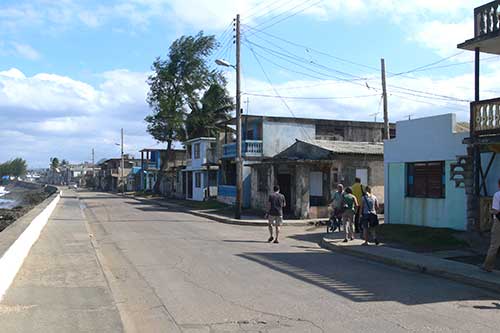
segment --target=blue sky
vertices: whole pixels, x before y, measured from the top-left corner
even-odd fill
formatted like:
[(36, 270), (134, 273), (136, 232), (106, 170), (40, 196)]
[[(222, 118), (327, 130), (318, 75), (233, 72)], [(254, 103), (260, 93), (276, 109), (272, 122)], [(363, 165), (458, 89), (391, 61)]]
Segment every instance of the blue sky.
[[(415, 0), (323, 0), (240, 0), (119, 0), (97, 1), (3, 0), (0, 5), (0, 162), (20, 155), (36, 168), (46, 166), (51, 155), (77, 162), (90, 159), (90, 150), (95, 147), (97, 158), (116, 156), (119, 152), (113, 144), (119, 140), (119, 128), (125, 127), (127, 151), (134, 154), (142, 147), (159, 145), (147, 135), (143, 119), (150, 111), (145, 102), (147, 91), (145, 80), (155, 57), (165, 55), (172, 41), (184, 34), (193, 34), (201, 30), (219, 37), (229, 37), (227, 29), (236, 13), (241, 13), (243, 28), (242, 65), (244, 74), (243, 89), (250, 101), (250, 113), (290, 116), (290, 111), (276, 94), (287, 97), (286, 103), (296, 116), (364, 120), (374, 120), (374, 113), (380, 112), (380, 57), (387, 60), (390, 121), (456, 111), (459, 119), (467, 119), (468, 100), (472, 98), (472, 54), (456, 50), (456, 44), (473, 36), (473, 9), (484, 1), (455, 0), (452, 7), (447, 1)], [(482, 78), (483, 97), (497, 97), (496, 80), (500, 71), (497, 58), (486, 55)], [(214, 55), (234, 61), (234, 45), (228, 42), (229, 47), (221, 47)], [(397, 76), (391, 75), (440, 61), (425, 70)], [(233, 91), (234, 74), (228, 71), (229, 89)], [(250, 48), (254, 50), (263, 68), (264, 73)], [(309, 47), (293, 46), (290, 42)]]

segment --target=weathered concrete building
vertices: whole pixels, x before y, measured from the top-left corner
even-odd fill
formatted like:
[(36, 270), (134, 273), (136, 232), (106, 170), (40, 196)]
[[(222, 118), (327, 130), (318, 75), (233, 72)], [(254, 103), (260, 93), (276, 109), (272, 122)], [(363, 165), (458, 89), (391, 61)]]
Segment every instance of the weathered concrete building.
[[(311, 142), (317, 140), (323, 141), (378, 142), (382, 142), (384, 127), (384, 123), (353, 121), (330, 120), (302, 118), (243, 115), (242, 120), (243, 192), (243, 207), (255, 207), (253, 197), (256, 192), (252, 190), (252, 167), (266, 159), (272, 158), (294, 144), (299, 140), (306, 142)], [(236, 142), (228, 142), (229, 135), (225, 135), (226, 141), (222, 146), (221, 166), (220, 171), (218, 200), (228, 203), (234, 203), (236, 194), (236, 167), (235, 163), (236, 151)], [(229, 131), (235, 123), (233, 119), (227, 123)], [(346, 181), (350, 182), (355, 178), (346, 173)], [(391, 136), (395, 135), (395, 126), (391, 125)], [(381, 170), (383, 170), (382, 159), (381, 160)], [(362, 177), (367, 178), (363, 173)]]
[(251, 202), (252, 208), (264, 210), (271, 190), (274, 184), (278, 184), (287, 201), (287, 205), (284, 212), (286, 216), (298, 218), (315, 218), (328, 216), (328, 205), (331, 201), (333, 191), (339, 183), (347, 185), (353, 184), (356, 176), (363, 178), (362, 183), (371, 185), (374, 193), (383, 203), (383, 143), (317, 140), (307, 141), (297, 140), (293, 145), (273, 157), (252, 165), (252, 174), (251, 178), (252, 198)]

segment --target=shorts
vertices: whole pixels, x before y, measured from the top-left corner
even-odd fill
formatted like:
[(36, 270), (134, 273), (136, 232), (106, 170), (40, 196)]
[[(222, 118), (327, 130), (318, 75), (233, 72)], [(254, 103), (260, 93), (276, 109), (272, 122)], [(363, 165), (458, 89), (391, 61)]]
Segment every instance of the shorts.
[(283, 224), (283, 220), (282, 216), (273, 216), (269, 215), (268, 217), (268, 221), (269, 225), (274, 226), (281, 226)]

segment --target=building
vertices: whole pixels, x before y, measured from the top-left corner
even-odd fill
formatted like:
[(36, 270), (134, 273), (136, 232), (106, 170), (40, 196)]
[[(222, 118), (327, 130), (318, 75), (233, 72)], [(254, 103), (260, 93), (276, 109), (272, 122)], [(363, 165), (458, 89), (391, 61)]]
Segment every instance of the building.
[(117, 158), (105, 159), (98, 162), (99, 169), (97, 175), (97, 179), (96, 184), (98, 189), (103, 191), (107, 191), (116, 192), (122, 189), (122, 182), (125, 187), (126, 185), (126, 181), (128, 176), (132, 170), (133, 167), (139, 165), (140, 161), (126, 154), (124, 156), (123, 181), (121, 180), (122, 174), (121, 162), (121, 158)]
[(186, 163), (186, 150), (182, 149), (171, 149), (167, 159), (167, 149), (149, 148), (145, 148), (140, 151), (141, 155), (141, 170), (139, 173), (140, 179), (138, 183), (138, 190), (143, 191), (152, 191), (158, 179), (158, 175), (161, 169), (161, 165), (162, 161), (166, 161), (167, 165), (164, 172), (160, 186), (160, 191), (164, 196), (171, 197), (176, 196), (175, 193), (178, 192), (177, 183), (177, 178), (178, 169), (184, 167)]
[[(252, 180), (251, 174), (253, 165), (274, 157), (297, 142), (297, 140), (304, 142), (325, 141), (342, 141), (375, 143), (383, 140), (384, 123), (369, 122), (329, 120), (302, 118), (276, 117), (243, 115), (242, 122), (243, 193), (243, 207), (257, 206), (253, 201)], [(228, 142), (230, 137), (224, 134), (224, 140), (221, 144), (222, 149), (221, 156), (221, 169), (219, 179), (219, 192), (218, 199), (223, 202), (234, 203), (236, 194), (236, 166), (235, 162), (236, 152), (236, 142)], [(227, 123), (229, 130), (233, 127), (235, 120), (233, 119)], [(394, 126), (391, 125), (391, 136), (395, 135)], [(380, 158), (381, 173), (383, 169), (382, 158)], [(309, 215), (314, 213), (308, 211)]]
[(217, 197), (218, 191), (217, 185), (218, 181), (218, 170), (219, 170), (217, 154), (217, 142), (216, 138), (199, 137), (185, 142), (187, 154), (187, 159), (186, 168), (182, 170), (182, 182), (184, 185), (184, 190), (185, 198), (189, 200), (202, 201), (212, 198)]
[(340, 183), (347, 185), (353, 184), (356, 177), (361, 177), (363, 185), (369, 184), (373, 189), (373, 193), (383, 202), (383, 143), (318, 140), (306, 141), (297, 140), (294, 144), (271, 158), (263, 159), (260, 163), (252, 164), (251, 189), (252, 187), (251, 206), (255, 209), (264, 210), (270, 193), (274, 184), (278, 184), (287, 201), (287, 205), (284, 210), (285, 216), (305, 219), (309, 218), (328, 217), (328, 206), (332, 199), (333, 190)]
[(481, 100), (480, 92), (480, 57), (482, 53), (500, 55), (500, 1), (496, 0), (474, 9), (474, 37), (458, 45), (458, 48), (475, 52), (475, 99), (470, 108), (470, 121), (471, 127), (470, 136), (463, 141), (467, 146), (468, 155), (465, 162), (471, 168), (471, 177), (465, 181), (471, 184), (470, 189), (467, 189), (467, 214), (469, 230), (489, 230), (492, 220), (489, 211), (493, 193), (496, 188), (494, 179), (499, 179), (500, 159), (497, 155), (500, 151), (500, 98)]
[(385, 223), (398, 224), (407, 224), (434, 227), (443, 227), (466, 231), (467, 226), (466, 211), (466, 199), (465, 184), (453, 176), (453, 170), (458, 166), (457, 162), (467, 155), (467, 147), (461, 142), (469, 136), (468, 123), (457, 123), (455, 114), (447, 114), (437, 116), (398, 122), (396, 123), (397, 137), (384, 142), (385, 199)]

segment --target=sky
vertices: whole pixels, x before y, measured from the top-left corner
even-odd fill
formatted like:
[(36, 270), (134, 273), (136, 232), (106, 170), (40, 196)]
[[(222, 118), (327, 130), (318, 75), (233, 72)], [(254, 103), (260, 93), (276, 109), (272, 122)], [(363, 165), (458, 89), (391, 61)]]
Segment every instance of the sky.
[[(382, 121), (380, 59), (384, 58), (386, 63), (389, 119), (394, 122), (401, 120), (454, 112), (459, 120), (468, 120), (469, 102), (473, 97), (473, 53), (456, 49), (457, 44), (473, 37), (473, 9), (488, 1), (462, 0), (447, 1), (425, 0), (96, 0), (1, 0), (0, 5), (0, 162), (19, 157), (26, 159), (31, 167), (48, 167), (50, 156), (76, 163), (90, 160), (93, 147), (96, 160), (119, 156), (120, 127), (125, 130), (125, 152), (139, 157), (138, 150), (145, 147), (164, 147), (147, 134), (144, 117), (151, 113), (146, 101), (148, 89), (146, 81), (155, 57), (166, 57), (170, 44), (182, 35), (192, 35), (200, 31), (217, 36), (220, 46), (208, 60), (211, 65), (217, 57), (235, 62), (232, 23), (237, 12), (241, 15), (242, 33), (242, 86), (244, 111), (250, 114), (350, 120)], [(500, 74), (500, 62), (498, 56), (482, 55), (481, 98), (494, 98), (500, 93), (495, 80)], [(228, 90), (234, 95), (235, 72), (227, 70)]]

